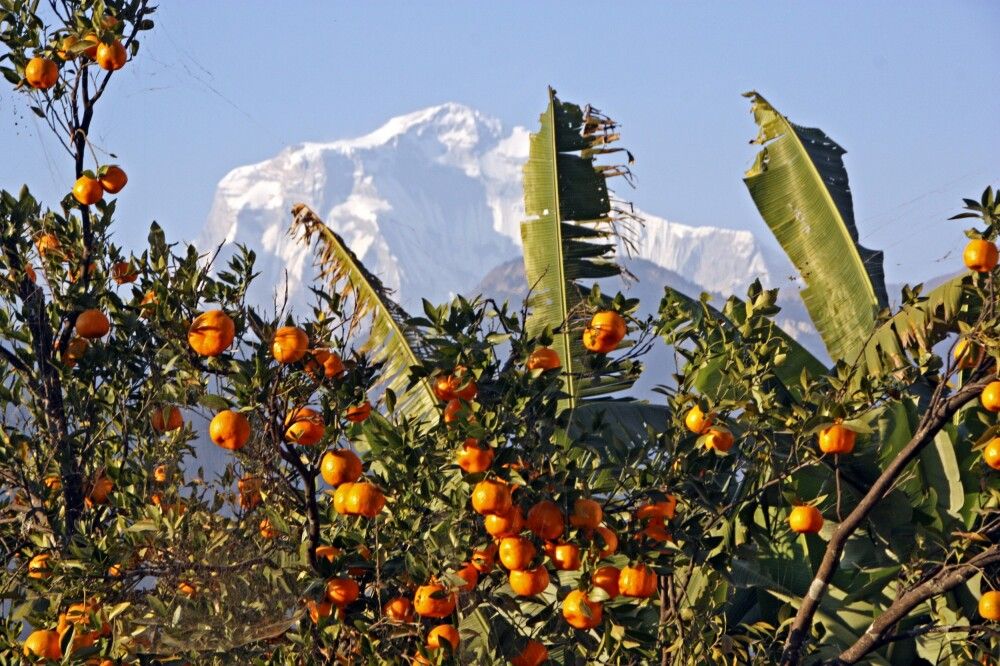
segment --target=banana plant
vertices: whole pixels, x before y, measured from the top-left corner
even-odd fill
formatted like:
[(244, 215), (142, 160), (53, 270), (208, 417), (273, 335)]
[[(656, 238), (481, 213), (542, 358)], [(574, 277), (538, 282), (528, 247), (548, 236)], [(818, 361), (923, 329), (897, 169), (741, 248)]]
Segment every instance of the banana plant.
[(438, 403), (428, 380), (424, 377), (411, 381), (410, 368), (419, 365), (426, 356), (420, 334), (407, 323), (410, 318), (402, 307), (393, 300), (379, 278), (368, 271), (339, 235), (327, 226), (317, 214), (304, 204), (298, 204), (293, 207), (293, 220), (290, 232), (307, 243), (317, 242), (317, 262), (320, 272), (320, 279), (325, 280), (331, 291), (355, 299), (352, 326), (367, 322), (367, 337), (361, 348), (377, 363), (382, 363), (382, 377), (385, 388), (396, 396), (396, 409), (413, 420), (429, 422), (439, 413)]

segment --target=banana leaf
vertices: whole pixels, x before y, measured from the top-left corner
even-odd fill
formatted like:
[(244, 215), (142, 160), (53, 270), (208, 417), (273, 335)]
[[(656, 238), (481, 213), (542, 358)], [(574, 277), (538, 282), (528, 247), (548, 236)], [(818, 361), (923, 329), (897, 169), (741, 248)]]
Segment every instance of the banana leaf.
[(419, 333), (407, 323), (410, 318), (400, 305), (391, 299), (388, 290), (375, 275), (369, 272), (354, 253), (347, 247), (342, 238), (326, 225), (317, 214), (304, 204), (297, 204), (292, 208), (293, 220), (290, 233), (297, 234), (306, 243), (316, 240), (318, 255), (316, 262), (320, 270), (320, 276), (334, 293), (340, 293), (354, 299), (353, 326), (367, 321), (367, 337), (361, 348), (374, 362), (382, 364), (381, 377), (384, 386), (396, 395), (396, 411), (416, 421), (428, 421), (440, 411), (428, 379), (423, 378), (411, 383), (409, 370), (425, 357)]
[(853, 363), (863, 350), (865, 341), (875, 327), (877, 314), (888, 305), (884, 281), (882, 252), (861, 247), (854, 218), (850, 188), (842, 157), (846, 151), (820, 130), (794, 125), (755, 91), (744, 94), (752, 100), (751, 109), (760, 131), (753, 142), (762, 145), (753, 165), (746, 173), (744, 180), (761, 215), (807, 285), (801, 294), (809, 314), (831, 357)]

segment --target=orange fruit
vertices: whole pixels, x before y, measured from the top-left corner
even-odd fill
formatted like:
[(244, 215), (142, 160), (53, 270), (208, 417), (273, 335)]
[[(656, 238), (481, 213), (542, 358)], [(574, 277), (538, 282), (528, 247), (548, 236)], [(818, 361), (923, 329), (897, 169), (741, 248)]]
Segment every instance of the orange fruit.
[(115, 71), (121, 69), (126, 64), (127, 58), (127, 54), (125, 48), (119, 40), (114, 40), (110, 44), (100, 43), (97, 47), (94, 58), (98, 65), (103, 69), (109, 71)]
[(816, 533), (820, 531), (824, 522), (822, 515), (815, 506), (807, 505), (795, 506), (790, 513), (788, 519), (790, 528), (793, 532), (800, 533)]
[(524, 520), (522, 510), (519, 506), (513, 506), (506, 514), (491, 514), (484, 517), (484, 525), (487, 532), (492, 536), (496, 538), (500, 538), (519, 534), (524, 529)]
[(974, 367), (982, 358), (984, 350), (969, 339), (963, 338), (956, 343), (953, 352), (954, 359), (958, 368), (966, 369)]
[(1000, 438), (996, 438), (991, 439), (983, 450), (983, 458), (987, 465), (993, 469), (1000, 470)]
[(51, 571), (50, 554), (46, 553), (41, 553), (34, 556), (29, 560), (27, 568), (29, 578), (38, 579), (47, 579), (52, 575)]
[(35, 57), (30, 59), (25, 68), (25, 78), (30, 86), (35, 89), (44, 90), (51, 88), (58, 82), (59, 72), (58, 67), (55, 62), (47, 58), (39, 57)]
[(112, 194), (116, 194), (124, 188), (128, 179), (125, 171), (116, 165), (112, 165), (106, 167), (99, 176), (99, 180), (105, 192)]
[(590, 351), (603, 354), (613, 351), (624, 338), (628, 330), (625, 321), (618, 313), (611, 311), (603, 311), (595, 314), (583, 334), (584, 346)]
[(479, 572), (471, 562), (463, 564), (463, 567), (456, 571), (456, 575), (464, 580), (467, 583), (459, 588), (465, 591), (471, 591), (475, 589), (479, 579)]
[(673, 541), (670, 531), (667, 529), (663, 518), (654, 518), (649, 521), (644, 529), (640, 532), (640, 536), (644, 536), (652, 540), (660, 542), (669, 542)]
[(303, 407), (288, 414), (286, 422), (285, 440), (307, 446), (315, 445), (324, 437), (325, 427), (321, 414), (311, 408)]
[(345, 411), (345, 417), (349, 422), (356, 423), (362, 422), (368, 419), (372, 410), (372, 406), (369, 401), (366, 400), (360, 404), (351, 406)]
[(223, 410), (216, 414), (210, 423), (209, 430), (210, 439), (217, 445), (227, 450), (236, 451), (242, 449), (250, 438), (251, 430), (249, 421), (243, 414), (229, 410)]
[(311, 620), (315, 624), (319, 624), (321, 619), (330, 617), (333, 613), (334, 606), (331, 602), (324, 600), (318, 601), (310, 600), (305, 603)]
[(316, 547), (314, 552), (317, 559), (325, 559), (331, 563), (335, 561), (341, 554), (340, 549), (330, 545), (323, 545)]
[(562, 512), (556, 504), (549, 500), (542, 500), (529, 509), (526, 520), (527, 528), (541, 539), (548, 540), (556, 540), (562, 535), (565, 528), (565, 518)]
[(720, 428), (713, 427), (708, 430), (705, 436), (704, 444), (706, 448), (714, 450), (721, 453), (726, 453), (731, 449), (734, 443), (734, 437), (730, 431)]
[(529, 540), (523, 537), (517, 536), (509, 536), (501, 539), (499, 545), (498, 551), (500, 560), (503, 565), (510, 570), (525, 570), (535, 557), (537, 552), (533, 543)]
[(487, 573), (492, 570), (495, 565), (495, 558), (498, 546), (494, 543), (491, 543), (487, 546), (480, 549), (474, 549), (470, 557), (470, 561), (479, 573)]
[(64, 363), (70, 367), (74, 367), (79, 360), (84, 356), (89, 347), (89, 343), (85, 338), (74, 336), (67, 344), (66, 350), (61, 356)]
[(277, 537), (278, 533), (276, 528), (274, 527), (269, 519), (265, 518), (259, 524), (259, 531), (262, 538), (269, 540)]
[(111, 271), (111, 275), (116, 284), (134, 283), (138, 277), (138, 272), (133, 269), (129, 262), (125, 261), (121, 261), (114, 264)]
[(413, 602), (414, 608), (417, 614), (423, 617), (438, 618), (445, 618), (453, 612), (457, 602), (457, 598), (454, 592), (450, 592), (438, 583), (432, 582), (427, 585), (420, 586), (416, 589)]
[(603, 558), (608, 557), (617, 551), (619, 541), (616, 533), (608, 527), (602, 525), (595, 528), (595, 532), (598, 536), (599, 540), (595, 539), (595, 543), (600, 544), (600, 549), (598, 552), (598, 556)]
[(61, 244), (57, 236), (52, 233), (43, 233), (38, 236), (35, 242), (39, 255), (43, 257), (50, 252), (57, 253), (61, 250)]
[(568, 624), (575, 628), (584, 630), (594, 628), (602, 622), (603, 607), (600, 602), (591, 601), (588, 597), (586, 592), (579, 590), (573, 590), (565, 598), (562, 605), (562, 613)]
[(484, 472), (489, 468), (494, 457), (494, 451), (491, 447), (480, 448), (476, 439), (472, 438), (467, 438), (457, 456), (457, 464), (464, 471), (471, 474)]
[(312, 357), (306, 364), (307, 371), (315, 378), (319, 379), (319, 373), (322, 372), (324, 377), (328, 379), (333, 379), (343, 374), (346, 370), (341, 358), (337, 353), (322, 349), (318, 349), (312, 353)]
[(832, 454), (848, 454), (852, 452), (855, 445), (856, 435), (854, 431), (848, 429), (838, 423), (825, 428), (821, 431), (819, 437), (819, 448), (823, 453)]
[(610, 599), (615, 599), (620, 593), (619, 587), (620, 571), (617, 567), (608, 565), (598, 568), (591, 576), (591, 581), (592, 585), (604, 590), (608, 595)]
[(114, 488), (114, 484), (112, 480), (106, 476), (102, 475), (93, 482), (89, 490), (87, 498), (92, 504), (103, 504), (107, 503), (110, 494)]
[(151, 419), (153, 429), (159, 432), (165, 432), (180, 429), (183, 425), (183, 418), (178, 408), (171, 406), (165, 406), (153, 411)]
[(328, 451), (322, 456), (320, 468), (321, 474), (326, 483), (335, 487), (346, 482), (356, 482), (362, 474), (362, 462), (355, 453), (348, 449), (337, 449)]
[(963, 253), (963, 261), (966, 267), (977, 272), (990, 272), (995, 268), (998, 262), (998, 250), (996, 245), (989, 241), (982, 239), (973, 239), (967, 245)]
[(110, 323), (106, 315), (100, 309), (87, 309), (80, 313), (77, 318), (75, 324), (76, 332), (81, 338), (88, 339), (100, 338), (108, 334), (110, 330)]
[(501, 481), (488, 479), (478, 482), (473, 490), (471, 501), (474, 510), (483, 515), (506, 514), (511, 510), (512, 504), (511, 493), (507, 484)]
[(618, 584), (621, 595), (629, 597), (647, 598), (653, 596), (656, 590), (657, 578), (655, 573), (642, 564), (634, 566), (627, 566), (622, 569), (619, 577)]
[(546, 551), (550, 558), (554, 563), (557, 570), (570, 571), (574, 571), (580, 569), (580, 550), (577, 545), (570, 543), (551, 543), (546, 545)]
[(188, 341), (193, 350), (200, 355), (211, 357), (220, 355), (233, 343), (235, 336), (235, 325), (233, 319), (221, 310), (217, 309), (204, 312), (199, 315), (191, 322), (188, 333)]
[(529, 355), (526, 366), (529, 371), (540, 370), (551, 370), (561, 368), (561, 361), (558, 352), (548, 347), (538, 347)]
[(182, 581), (178, 583), (177, 590), (180, 594), (190, 599), (194, 597), (198, 594), (198, 589), (196, 585), (187, 581)]
[(570, 516), (570, 524), (575, 527), (586, 529), (596, 529), (603, 519), (603, 510), (601, 504), (595, 500), (584, 498), (577, 498), (574, 502), (572, 514)]
[(711, 415), (706, 415), (702, 410), (699, 405), (695, 404), (688, 412), (685, 417), (685, 425), (690, 431), (699, 435), (705, 434), (712, 425), (713, 419)]
[(167, 467), (164, 465), (159, 465), (154, 468), (153, 473), (153, 478), (155, 482), (159, 483), (163, 483), (167, 481), (168, 473)]
[(346, 502), (346, 514), (351, 515), (360, 515), (369, 518), (375, 517), (385, 507), (385, 496), (375, 485), (367, 482), (351, 483)]
[(427, 647), (433, 650), (440, 649), (446, 643), (453, 653), (458, 646), (460, 641), (460, 635), (457, 629), (451, 624), (442, 624), (432, 628), (427, 637)]
[(636, 519), (643, 520), (658, 518), (671, 520), (675, 517), (677, 500), (673, 495), (668, 495), (666, 500), (657, 502), (644, 504), (637, 508), (635, 514)]
[(309, 340), (307, 334), (302, 330), (293, 326), (279, 327), (275, 332), (271, 347), (273, 357), (280, 363), (289, 364), (297, 362), (304, 357), (308, 349)]
[(60, 637), (57, 631), (51, 630), (36, 630), (27, 637), (23, 645), (23, 654), (28, 657), (35, 657), (48, 660), (62, 660), (62, 651), (60, 643)]
[(512, 666), (539, 666), (549, 659), (548, 649), (540, 642), (536, 640), (529, 640), (521, 651), (511, 660)]
[(43, 478), (43, 483), (50, 491), (55, 492), (61, 490), (62, 486), (61, 478), (57, 475), (48, 475)]
[(453, 423), (459, 421), (464, 415), (467, 420), (472, 416), (463, 402), (457, 398), (455, 398), (448, 401), (443, 411), (443, 421), (447, 424)]
[(122, 567), (118, 564), (113, 564), (108, 568), (107, 573), (108, 577), (116, 578), (122, 576)]
[(72, 189), (72, 193), (75, 199), (82, 205), (86, 206), (95, 204), (103, 198), (104, 190), (99, 180), (86, 176), (82, 176), (76, 180)]
[(540, 566), (530, 569), (514, 569), (509, 572), (509, 585), (516, 595), (523, 596), (533, 596), (541, 593), (545, 591), (549, 585), (550, 581), (550, 577), (548, 572), (544, 566)]
[(391, 622), (400, 623), (409, 623), (413, 621), (414, 611), (413, 604), (408, 598), (402, 597), (397, 597), (388, 601), (384, 608), (385, 615)]
[(348, 605), (357, 599), (360, 593), (360, 589), (358, 583), (354, 579), (348, 578), (333, 578), (327, 581), (326, 588), (326, 597), (330, 602), (336, 606), (341, 607)]
[(992, 381), (983, 390), (981, 397), (981, 403), (985, 409), (991, 412), (1000, 412), (1000, 381)]
[(347, 515), (348, 511), (347, 504), (351, 489), (355, 483), (352, 482), (346, 482), (339, 485), (336, 490), (333, 497), (333, 503), (335, 511), (342, 515)]
[(75, 58), (75, 54), (71, 52), (72, 47), (79, 42), (79, 38), (74, 35), (68, 35), (61, 40), (57, 54), (62, 60), (66, 61)]
[(981, 617), (987, 620), (994, 621), (1000, 621), (1000, 591), (989, 591), (981, 596), (978, 605), (978, 611)]

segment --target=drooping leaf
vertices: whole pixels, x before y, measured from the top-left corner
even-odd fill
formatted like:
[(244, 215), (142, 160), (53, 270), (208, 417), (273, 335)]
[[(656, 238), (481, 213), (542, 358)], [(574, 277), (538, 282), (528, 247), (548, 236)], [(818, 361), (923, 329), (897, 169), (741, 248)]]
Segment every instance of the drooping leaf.
[(762, 146), (744, 180), (761, 215), (807, 285), (801, 294), (811, 318), (832, 359), (853, 362), (862, 350), (865, 341), (875, 326), (877, 313), (888, 305), (884, 281), (882, 252), (865, 248), (859, 242), (847, 173), (841, 157), (846, 151), (820, 130), (794, 125), (755, 91), (744, 94), (752, 100), (751, 108), (760, 131), (754, 142)]
[(354, 302), (354, 324), (367, 323), (367, 338), (362, 347), (375, 362), (382, 363), (382, 379), (384, 387), (396, 396), (396, 410), (415, 420), (430, 420), (438, 411), (437, 403), (427, 378), (422, 378), (411, 384), (408, 370), (424, 358), (420, 335), (408, 324), (409, 316), (391, 297), (378, 277), (368, 271), (339, 235), (331, 229), (305, 204), (296, 204), (292, 210), (294, 216), (290, 233), (297, 234), (305, 242), (317, 241), (317, 262), (321, 277), (333, 292), (350, 296)]

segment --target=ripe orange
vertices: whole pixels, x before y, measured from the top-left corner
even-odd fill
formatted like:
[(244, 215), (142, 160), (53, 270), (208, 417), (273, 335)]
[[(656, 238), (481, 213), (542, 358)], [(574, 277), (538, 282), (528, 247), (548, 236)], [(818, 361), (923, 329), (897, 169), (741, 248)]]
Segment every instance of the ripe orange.
[(309, 340), (307, 334), (302, 330), (293, 326), (279, 327), (275, 332), (271, 347), (273, 357), (280, 363), (289, 364), (297, 362), (304, 357), (308, 349)]
[(714, 450), (721, 453), (726, 453), (731, 449), (734, 443), (734, 438), (731, 432), (725, 429), (714, 427), (710, 428), (705, 436), (704, 444), (706, 448)]
[(103, 198), (104, 190), (99, 180), (86, 176), (82, 176), (76, 180), (72, 189), (72, 193), (75, 199), (82, 205), (86, 206), (95, 204)]
[(188, 335), (188, 341), (193, 350), (200, 355), (211, 357), (218, 356), (230, 347), (235, 337), (235, 325), (233, 320), (221, 310), (216, 309), (205, 312), (197, 316), (190, 325)]
[(595, 543), (601, 545), (598, 555), (603, 558), (608, 557), (617, 551), (619, 541), (616, 533), (608, 527), (602, 525), (595, 528), (595, 532), (599, 537), (600, 541), (595, 539)]
[(93, 45), (83, 51), (83, 54), (90, 59), (95, 59), (98, 47), (101, 42), (100, 38), (94, 33), (89, 33), (83, 37), (83, 41)]
[(645, 537), (658, 542), (669, 542), (673, 541), (671, 533), (666, 526), (663, 518), (653, 518), (647, 524), (645, 528), (641, 531), (639, 536), (645, 536)]
[(821, 430), (819, 437), (819, 448), (823, 453), (832, 454), (848, 454), (852, 452), (855, 445), (856, 435), (854, 431), (848, 429), (838, 423)]
[(43, 257), (50, 252), (57, 253), (61, 250), (61, 244), (57, 236), (52, 233), (43, 233), (38, 236), (35, 242), (39, 255)]
[(278, 535), (277, 529), (274, 527), (269, 519), (265, 518), (259, 523), (259, 530), (261, 537), (268, 540), (273, 539)]
[(391, 622), (400, 623), (409, 623), (413, 621), (414, 610), (412, 602), (408, 598), (402, 597), (397, 597), (388, 601), (384, 608), (384, 612), (386, 616)]
[(555, 503), (549, 500), (542, 500), (530, 508), (527, 515), (526, 524), (528, 529), (540, 538), (546, 540), (556, 540), (562, 535), (565, 528), (565, 518), (563, 513)]
[(584, 498), (577, 498), (574, 503), (572, 514), (570, 516), (570, 522), (574, 527), (586, 529), (596, 529), (603, 519), (603, 510), (601, 504), (595, 500)]
[(620, 593), (619, 587), (620, 571), (617, 567), (608, 565), (598, 568), (591, 576), (591, 581), (592, 585), (604, 590), (608, 595), (610, 599), (615, 599)]
[(516, 595), (525, 596), (533, 596), (544, 592), (550, 584), (550, 577), (548, 572), (545, 567), (541, 565), (531, 569), (514, 569), (509, 572), (509, 585)]
[(217, 445), (227, 450), (236, 451), (242, 449), (250, 438), (251, 430), (249, 421), (243, 414), (229, 410), (223, 410), (216, 414), (210, 423), (209, 430), (210, 439)]
[(506, 483), (496, 480), (488, 479), (478, 482), (473, 490), (471, 501), (474, 510), (483, 515), (507, 514), (511, 510), (512, 504), (510, 489)]
[(314, 624), (319, 624), (321, 619), (330, 617), (332, 615), (334, 606), (331, 602), (324, 600), (319, 601), (309, 600), (306, 603), (310, 618)]
[(417, 614), (423, 617), (438, 618), (445, 618), (453, 612), (457, 602), (456, 594), (447, 590), (440, 583), (432, 582), (427, 585), (419, 586), (415, 592), (413, 604)]
[(95, 504), (103, 504), (107, 503), (110, 494), (114, 487), (113, 481), (105, 475), (101, 475), (95, 480), (90, 488), (86, 499)]
[(990, 272), (995, 268), (998, 262), (998, 250), (996, 245), (989, 241), (982, 239), (973, 239), (967, 245), (963, 253), (963, 261), (966, 267), (977, 272)]
[(106, 315), (100, 309), (87, 309), (80, 313), (77, 318), (75, 326), (77, 334), (82, 338), (89, 339), (100, 338), (107, 335), (110, 330), (110, 323)]
[(333, 578), (327, 581), (326, 588), (326, 597), (330, 602), (336, 606), (341, 607), (348, 605), (357, 599), (360, 593), (360, 589), (358, 583), (354, 579), (348, 578)]
[(611, 311), (603, 311), (595, 314), (583, 334), (583, 342), (585, 347), (592, 352), (604, 354), (614, 350), (624, 338), (627, 332), (627, 327), (624, 319), (618, 313)]
[(493, 514), (485, 516), (484, 521), (484, 525), (487, 532), (493, 537), (498, 538), (519, 534), (524, 529), (524, 520), (521, 507), (514, 505), (506, 514)]
[(336, 490), (333, 497), (333, 503), (335, 511), (342, 515), (348, 515), (347, 503), (351, 489), (355, 483), (351, 482), (346, 482), (339, 485)]
[(534, 350), (527, 359), (526, 366), (529, 371), (538, 370), (551, 370), (561, 368), (561, 361), (558, 352), (548, 347), (539, 347)]
[(372, 406), (370, 402), (366, 400), (360, 404), (349, 406), (345, 413), (345, 417), (349, 422), (356, 423), (362, 422), (368, 419), (372, 410)]
[(38, 579), (44, 579), (48, 578), (52, 575), (51, 571), (50, 554), (46, 553), (41, 553), (34, 556), (29, 560), (27, 568), (29, 578)]
[(385, 496), (375, 485), (367, 482), (351, 483), (346, 500), (346, 514), (351, 515), (360, 515), (369, 518), (375, 517), (385, 507)]
[(641, 520), (646, 520), (656, 518), (671, 520), (675, 517), (677, 501), (676, 497), (672, 495), (667, 495), (667, 500), (650, 503), (646, 503), (637, 508), (635, 514), (636, 519)]
[(314, 552), (317, 559), (325, 559), (331, 563), (335, 561), (341, 554), (340, 549), (330, 545), (323, 545), (316, 547)]
[(177, 590), (180, 594), (190, 599), (194, 597), (198, 594), (198, 587), (193, 583), (186, 581), (182, 581), (178, 583)]
[(655, 573), (642, 564), (634, 566), (627, 566), (621, 570), (618, 582), (620, 594), (628, 597), (649, 598), (656, 592), (657, 578)]
[(332, 379), (341, 376), (346, 370), (341, 358), (337, 353), (322, 349), (317, 349), (312, 354), (312, 358), (306, 363), (306, 369), (314, 378), (319, 379), (319, 373), (322, 372), (324, 377), (328, 379)]
[(568, 624), (575, 628), (583, 630), (591, 629), (599, 625), (602, 621), (603, 607), (600, 602), (591, 601), (588, 597), (586, 592), (579, 590), (572, 590), (564, 600), (562, 607), (562, 613)]
[(462, 449), (457, 453), (457, 464), (464, 471), (471, 474), (484, 472), (489, 468), (494, 457), (494, 451), (491, 447), (480, 448), (476, 439), (472, 438), (465, 439)]
[(114, 264), (111, 271), (111, 275), (116, 284), (134, 283), (138, 277), (138, 272), (134, 270), (129, 262), (125, 261), (121, 261)]
[(580, 569), (580, 550), (577, 545), (570, 543), (550, 543), (546, 545), (546, 551), (550, 558), (554, 563), (557, 570), (570, 571), (574, 571)]
[(987, 465), (993, 469), (1000, 470), (1000, 438), (994, 437), (996, 438), (991, 439), (983, 450), (983, 458)]
[(108, 568), (107, 573), (108, 577), (116, 578), (122, 576), (122, 569), (121, 565), (117, 564), (113, 564)]
[(61, 40), (57, 54), (62, 60), (66, 61), (75, 58), (75, 54), (71, 52), (72, 47), (79, 42), (79, 38), (75, 35), (68, 35)]
[(1000, 412), (1000, 381), (989, 382), (983, 390), (981, 397), (981, 402), (984, 408), (991, 412)]
[(127, 60), (127, 54), (125, 49), (119, 40), (115, 40), (109, 44), (102, 43), (97, 46), (94, 58), (98, 65), (103, 69), (109, 71), (115, 71), (121, 69), (125, 64)]
[(362, 474), (362, 462), (355, 453), (348, 449), (337, 449), (328, 451), (322, 456), (320, 468), (321, 474), (326, 483), (335, 487), (346, 482), (356, 482)]
[(307, 446), (315, 445), (324, 437), (325, 427), (321, 414), (311, 408), (303, 407), (288, 414), (286, 422), (285, 440)]
[(1000, 591), (988, 591), (981, 596), (978, 605), (978, 611), (981, 617), (987, 620), (994, 621), (1000, 621)]
[(70, 367), (74, 367), (79, 360), (84, 356), (89, 347), (89, 343), (85, 338), (74, 336), (67, 344), (66, 350), (62, 353), (61, 357), (64, 363)]
[(471, 419), (471, 413), (463, 402), (457, 398), (450, 399), (444, 408), (442, 416), (444, 423), (448, 424), (456, 422), (464, 416), (466, 420)]
[(45, 90), (51, 88), (58, 82), (59, 72), (58, 67), (55, 62), (47, 58), (39, 57), (35, 57), (30, 59), (25, 68), (25, 78), (31, 87), (40, 90)]
[(454, 652), (458, 646), (460, 641), (460, 635), (457, 629), (451, 624), (442, 624), (432, 628), (427, 637), (427, 647), (433, 650), (442, 648), (446, 644)]
[(99, 176), (99, 180), (105, 192), (112, 194), (116, 194), (124, 188), (128, 179), (125, 171), (116, 165), (112, 165), (106, 167)]
[(498, 552), (501, 563), (510, 570), (521, 570), (526, 569), (536, 555), (536, 549), (533, 543), (529, 540), (523, 537), (517, 536), (508, 536), (500, 540)]
[(474, 549), (470, 557), (470, 561), (473, 567), (480, 573), (487, 573), (493, 569), (495, 565), (495, 558), (498, 547), (495, 542), (480, 549)]
[(459, 588), (465, 591), (471, 591), (475, 589), (479, 579), (479, 572), (471, 562), (468, 562), (455, 572), (457, 576), (463, 579), (467, 583)]
[(713, 419), (711, 415), (706, 415), (702, 410), (699, 405), (695, 404), (688, 412), (685, 418), (685, 424), (688, 429), (695, 434), (702, 435), (706, 433), (713, 423)]
[(165, 432), (180, 429), (183, 425), (183, 418), (178, 408), (171, 406), (165, 406), (158, 409), (154, 410), (151, 416), (151, 421), (153, 429), (159, 432)]
[(539, 666), (549, 659), (548, 649), (540, 642), (536, 640), (529, 640), (521, 651), (511, 660), (512, 666)]
[(966, 338), (963, 338), (956, 343), (953, 352), (957, 368), (967, 369), (975, 366), (982, 358), (984, 350), (973, 342)]
[(23, 645), (23, 655), (30, 657), (35, 657), (48, 660), (58, 660), (62, 659), (62, 651), (60, 643), (60, 637), (57, 631), (51, 630), (36, 630), (27, 637)]
[(807, 505), (795, 506), (790, 513), (788, 519), (790, 528), (793, 532), (800, 533), (816, 533), (820, 531), (824, 522), (822, 515), (815, 506)]

